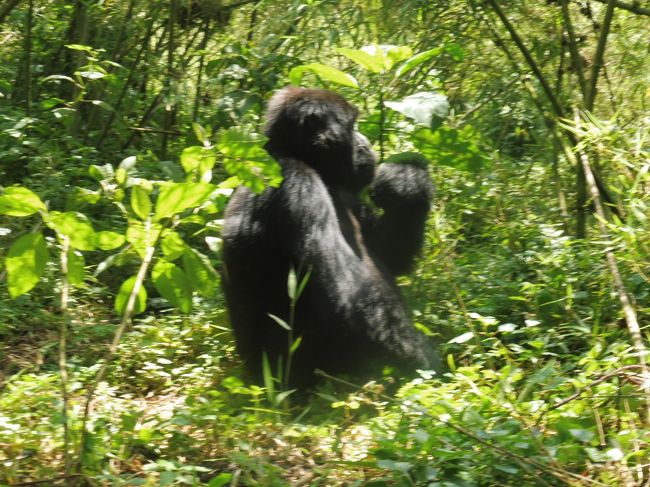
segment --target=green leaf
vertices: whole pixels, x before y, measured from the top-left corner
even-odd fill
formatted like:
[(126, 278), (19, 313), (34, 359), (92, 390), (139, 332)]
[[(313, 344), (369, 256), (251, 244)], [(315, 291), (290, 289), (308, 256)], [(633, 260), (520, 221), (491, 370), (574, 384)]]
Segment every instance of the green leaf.
[(444, 127), (440, 127), (435, 131), (425, 128), (415, 131), (412, 135), (413, 142), (416, 149), (435, 164), (439, 164), (469, 171), (476, 172), (489, 165), (490, 161), (489, 157), (481, 148), (481, 142), (480, 135), (471, 125), (467, 124), (461, 130)]
[(352, 76), (344, 72), (333, 67), (317, 63), (312, 63), (310, 64), (302, 65), (292, 68), (289, 75), (290, 82), (295, 85), (299, 85), (305, 72), (310, 72), (323, 79), (340, 85), (355, 88), (359, 88), (357, 80)]
[(216, 286), (219, 280), (218, 274), (206, 256), (197, 251), (186, 246), (183, 256), (183, 267), (192, 286), (200, 294), (207, 297), (212, 296), (215, 292)]
[(162, 232), (161, 248), (165, 257), (169, 261), (173, 261), (184, 255), (187, 247), (185, 243), (178, 234), (178, 233), (169, 229), (167, 229)]
[(131, 188), (131, 207), (134, 213), (142, 220), (146, 220), (150, 215), (152, 207), (151, 201), (148, 194), (146, 190), (140, 186), (136, 185)]
[(275, 395), (275, 386), (272, 371), (267, 353), (264, 350), (262, 357), (263, 381), (266, 391), (269, 402), (273, 403)]
[(146, 247), (155, 246), (162, 230), (162, 225), (149, 223), (144, 223), (134, 219), (129, 220), (126, 235), (126, 240), (131, 243), (138, 254), (142, 257), (146, 254)]
[(77, 287), (81, 287), (84, 285), (85, 271), (85, 260), (83, 255), (79, 252), (75, 250), (69, 250), (67, 256), (68, 276), (68, 280), (70, 284)]
[(337, 52), (347, 57), (358, 64), (364, 69), (373, 73), (381, 73), (385, 67), (383, 55), (380, 50), (381, 55), (371, 54), (363, 50), (357, 50), (345, 48), (336, 48)]
[(396, 77), (398, 78), (406, 74), (416, 67), (422, 64), (432, 58), (439, 55), (441, 52), (441, 48), (435, 48), (419, 53), (405, 61), (398, 69), (396, 73)]
[(234, 474), (226, 473), (221, 473), (213, 478), (208, 482), (207, 487), (222, 487), (230, 483)]
[(280, 185), (282, 178), (281, 166), (266, 152), (263, 146), (267, 139), (263, 137), (245, 132), (241, 128), (234, 127), (220, 131), (216, 147), (224, 155), (224, 167), (231, 176), (235, 176), (235, 180), (229, 179), (228, 187), (233, 187), (232, 184), (243, 184), (256, 193), (262, 192), (267, 185), (276, 187)]
[(210, 196), (217, 188), (215, 185), (207, 183), (162, 183), (156, 204), (154, 220), (157, 221), (163, 218), (170, 217), (187, 209), (196, 207), (208, 200)]
[(297, 350), (301, 344), (302, 342), (302, 336), (301, 336), (294, 340), (294, 341), (291, 345), (289, 352), (290, 355), (293, 355)]
[(115, 179), (118, 184), (122, 186), (126, 183), (128, 177), (128, 173), (127, 170), (121, 167), (117, 167), (119, 168), (115, 171)]
[(37, 195), (25, 187), (17, 186), (5, 188), (4, 194), (0, 195), (0, 214), (5, 214), (11, 216), (22, 217), (29, 216), (39, 211), (47, 211), (46, 206)]
[(94, 179), (99, 182), (112, 179), (115, 177), (115, 170), (111, 164), (106, 164), (102, 166), (91, 165), (88, 170), (90, 176)]
[(117, 248), (123, 245), (125, 241), (125, 236), (119, 233), (111, 231), (100, 231), (95, 234), (94, 242), (97, 248), (104, 250), (112, 250)]
[(383, 103), (388, 107), (397, 111), (423, 125), (429, 127), (433, 130), (440, 126), (448, 114), (449, 110), (449, 104), (446, 96), (438, 93), (430, 92), (421, 92), (407, 97), (401, 101), (387, 101)]
[(184, 149), (180, 157), (180, 161), (183, 168), (188, 175), (197, 170), (200, 176), (207, 171), (212, 169), (216, 162), (216, 157), (213, 149), (200, 146), (192, 146)]
[(76, 212), (66, 212), (62, 213), (56, 212), (51, 212), (48, 225), (59, 234), (69, 238), (71, 247), (75, 249), (90, 251), (95, 249), (96, 234), (91, 224), (88, 219), (84, 214)]
[[(122, 317), (126, 309), (126, 305), (135, 283), (137, 276), (133, 276), (126, 280), (121, 286), (115, 300), (115, 309), (118, 315)], [(138, 314), (145, 311), (146, 307), (147, 294), (145, 288), (141, 285), (134, 304), (133, 314)]]
[(198, 140), (206, 147), (211, 145), (209, 139), (211, 135), (211, 130), (208, 126), (208, 130), (201, 125), (195, 122), (192, 122), (191, 126)]
[(5, 264), (7, 273), (8, 289), (11, 297), (15, 298), (31, 290), (39, 281), (45, 269), (46, 264), (49, 260), (50, 256), (43, 234), (39, 232), (27, 234), (20, 237), (12, 244), (7, 253), (5, 259)]
[(173, 263), (160, 259), (153, 268), (152, 273), (152, 277), (154, 285), (159, 293), (163, 297), (182, 312), (186, 314), (190, 313), (192, 306), (192, 287), (185, 273)]

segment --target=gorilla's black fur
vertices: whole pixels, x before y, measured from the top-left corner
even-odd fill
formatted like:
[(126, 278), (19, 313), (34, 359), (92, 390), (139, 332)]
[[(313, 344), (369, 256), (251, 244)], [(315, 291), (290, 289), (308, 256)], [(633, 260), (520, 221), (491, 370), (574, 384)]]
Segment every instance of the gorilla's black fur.
[[(269, 102), (265, 134), (270, 138), (266, 148), (282, 167), (284, 178), (280, 188), (268, 188), (258, 196), (242, 186), (231, 197), (226, 213), (223, 234), (224, 288), (238, 351), (251, 372), (260, 377), (263, 350), (267, 353), (271, 365), (276, 366), (278, 355), (287, 356), (287, 331), (270, 318), (269, 313), (289, 322), (290, 303), (287, 291), (287, 277), (291, 267), (299, 271), (299, 276), (311, 271), (307, 284), (296, 305), (293, 335), (303, 339), (293, 358), (291, 386), (306, 387), (316, 382), (313, 372), (316, 367), (332, 374), (349, 373), (365, 375), (378, 372), (378, 367), (386, 364), (412, 368), (430, 366), (432, 353), (422, 337), (413, 327), (395, 284), (395, 277), (408, 271), (422, 243), (425, 222), (430, 208), (432, 185), (426, 169), (408, 161), (381, 164), (375, 176), (376, 157), (367, 140), (354, 129), (358, 110), (336, 93), (323, 90), (288, 87), (277, 92)], [(359, 198), (359, 192), (370, 185), (370, 196), (383, 213), (379, 217)]]

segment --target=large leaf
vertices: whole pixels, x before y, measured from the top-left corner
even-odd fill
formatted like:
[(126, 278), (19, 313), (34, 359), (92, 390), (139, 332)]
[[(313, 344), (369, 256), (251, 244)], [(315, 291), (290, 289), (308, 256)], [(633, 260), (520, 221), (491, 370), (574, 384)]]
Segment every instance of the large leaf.
[(359, 88), (357, 80), (352, 76), (333, 67), (317, 63), (312, 63), (310, 64), (297, 66), (291, 69), (289, 74), (289, 78), (292, 84), (299, 85), (303, 75), (307, 72), (311, 72), (320, 78), (344, 86), (355, 88)]
[(282, 179), (280, 165), (262, 148), (267, 139), (256, 135), (248, 133), (238, 128), (234, 127), (220, 132), (216, 147), (224, 155), (224, 166), (227, 172), (236, 179), (231, 181), (234, 185), (243, 184), (258, 193), (264, 190), (267, 185), (276, 187), (280, 184)]
[(151, 272), (154, 285), (159, 293), (163, 297), (182, 312), (186, 314), (190, 313), (192, 305), (192, 287), (184, 271), (174, 264), (160, 258)]
[(432, 58), (439, 55), (442, 52), (441, 48), (434, 48), (429, 50), (419, 53), (413, 56), (404, 62), (398, 69), (396, 73), (396, 77), (400, 77), (406, 74), (416, 67), (422, 64)]
[(78, 287), (84, 286), (85, 270), (85, 260), (82, 254), (75, 250), (70, 250), (67, 255), (68, 279), (71, 285)]
[(441, 125), (444, 118), (448, 115), (449, 109), (449, 104), (446, 96), (438, 93), (430, 92), (421, 92), (407, 97), (401, 101), (386, 101), (385, 105), (392, 109), (397, 111), (414, 120), (419, 124), (426, 126), (434, 130)]
[(381, 73), (385, 68), (383, 52), (380, 52), (380, 56), (376, 53), (371, 54), (363, 50), (359, 50), (344, 48), (338, 48), (337, 51), (341, 54), (347, 57), (358, 64), (364, 69), (373, 73)]
[(204, 296), (209, 297), (214, 294), (216, 286), (219, 280), (218, 274), (211, 264), (208, 258), (204, 255), (188, 247), (183, 255), (183, 267), (188, 278), (193, 288), (200, 294)]
[(196, 207), (208, 200), (210, 196), (217, 188), (215, 185), (207, 183), (196, 183), (189, 182), (185, 183), (162, 183), (156, 204), (154, 220), (157, 221), (163, 218), (167, 218), (179, 213), (187, 209)]
[(142, 258), (146, 253), (147, 247), (154, 246), (158, 239), (162, 230), (162, 225), (155, 223), (144, 223), (134, 219), (129, 220), (126, 235), (126, 240), (130, 243)]
[(146, 220), (150, 215), (152, 207), (151, 201), (148, 193), (144, 188), (138, 185), (136, 185), (131, 188), (131, 207), (134, 213), (142, 220)]
[(62, 213), (56, 212), (51, 212), (48, 225), (59, 234), (68, 237), (72, 248), (80, 250), (95, 250), (96, 234), (90, 222), (86, 216), (81, 213), (75, 212), (66, 212)]
[(435, 164), (440, 164), (474, 172), (478, 171), (489, 164), (490, 158), (481, 148), (480, 137), (470, 124), (459, 130), (443, 127), (435, 131), (428, 129), (420, 129), (413, 133), (413, 141), (415, 146), (421, 153)]
[(124, 244), (125, 240), (125, 236), (119, 233), (111, 231), (100, 231), (95, 234), (94, 242), (97, 248), (104, 250), (112, 250), (117, 248)]
[(412, 50), (406, 46), (385, 45), (374, 44), (363, 47), (359, 50), (343, 48), (338, 48), (337, 51), (354, 61), (368, 71), (375, 73), (379, 73), (388, 71), (397, 63), (412, 56)]
[(205, 173), (213, 168), (216, 161), (216, 157), (213, 149), (200, 146), (192, 146), (184, 149), (180, 157), (180, 161), (183, 168), (188, 175), (196, 171), (202, 177)]
[(5, 258), (8, 282), (8, 289), (11, 297), (15, 298), (31, 290), (39, 281), (45, 269), (46, 264), (50, 257), (49, 251), (42, 233), (29, 233), (20, 237), (15, 241), (9, 249)]
[(47, 211), (46, 206), (37, 195), (28, 189), (20, 186), (5, 187), (4, 194), (0, 195), (0, 214), (5, 214), (10, 216), (23, 217), (31, 215), (39, 211)]
[(186, 245), (177, 232), (170, 229), (163, 230), (163, 232), (160, 246), (166, 259), (169, 261), (174, 261), (183, 255), (186, 250)]
[[(136, 276), (133, 276), (126, 280), (121, 286), (115, 301), (115, 309), (118, 315), (122, 316), (125, 312), (129, 297), (134, 287), (136, 280)], [(133, 314), (138, 314), (145, 311), (146, 307), (147, 294), (145, 288), (141, 285), (135, 300)]]

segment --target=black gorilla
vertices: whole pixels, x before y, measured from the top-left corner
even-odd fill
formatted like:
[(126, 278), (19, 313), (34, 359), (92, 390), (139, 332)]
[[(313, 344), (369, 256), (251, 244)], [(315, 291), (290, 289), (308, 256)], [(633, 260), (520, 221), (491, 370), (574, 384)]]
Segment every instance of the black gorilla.
[[(302, 274), (311, 271), (309, 279), (295, 309), (294, 337), (303, 337), (293, 359), (291, 386), (303, 388), (315, 383), (314, 369), (318, 368), (332, 374), (349, 373), (366, 375), (379, 372), (381, 364), (416, 369), (430, 367), (432, 352), (422, 337), (413, 327), (395, 284), (395, 276), (407, 272), (422, 244), (424, 227), (430, 205), (432, 186), (426, 169), (417, 165), (417, 160), (381, 164), (375, 176), (376, 157), (366, 138), (354, 129), (358, 110), (336, 93), (323, 90), (288, 87), (277, 92), (270, 101), (265, 132), (269, 139), (266, 149), (282, 166), (284, 180), (279, 188), (269, 188), (257, 196), (245, 187), (237, 188), (227, 207), (223, 232), (223, 284), (238, 351), (250, 371), (260, 378), (263, 350), (268, 354), (270, 364), (275, 365), (279, 356), (287, 356), (287, 331), (270, 318), (269, 314), (280, 317), (288, 323), (290, 303), (287, 291), (287, 278), (291, 266)], [(384, 211), (379, 217), (360, 199), (359, 192), (370, 185), (371, 199)]]

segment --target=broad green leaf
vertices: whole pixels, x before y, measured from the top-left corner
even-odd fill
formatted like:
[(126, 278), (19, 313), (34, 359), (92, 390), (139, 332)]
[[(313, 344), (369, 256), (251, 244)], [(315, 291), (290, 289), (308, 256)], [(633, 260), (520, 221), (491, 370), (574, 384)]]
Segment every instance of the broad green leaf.
[[(248, 133), (239, 128), (234, 127), (229, 129), (220, 131), (216, 148), (224, 155), (224, 167), (229, 174), (235, 178), (229, 178), (228, 188), (236, 183), (245, 185), (253, 191), (259, 193), (263, 191), (267, 185), (275, 187), (279, 186), (282, 180), (282, 175), (280, 166), (263, 148), (266, 138)], [(221, 188), (225, 187), (222, 182)]]
[(144, 222), (144, 223), (134, 219), (129, 220), (126, 235), (126, 240), (131, 243), (138, 254), (142, 257), (146, 254), (146, 247), (155, 246), (162, 230), (162, 225), (155, 223)]
[(39, 211), (47, 211), (46, 206), (37, 195), (25, 187), (17, 186), (5, 188), (4, 194), (0, 195), (0, 214), (5, 214), (11, 216), (22, 217), (29, 216)]
[(217, 187), (215, 185), (207, 183), (194, 183), (189, 182), (185, 183), (162, 183), (156, 204), (154, 219), (155, 221), (175, 215), (187, 209), (196, 207), (208, 200)]
[(231, 482), (233, 474), (229, 473), (221, 473), (214, 477), (208, 482), (207, 487), (223, 487)]
[(396, 77), (398, 78), (406, 74), (416, 67), (422, 64), (432, 58), (441, 54), (441, 48), (434, 48), (429, 50), (419, 53), (412, 57), (406, 60), (398, 69), (396, 73)]
[(74, 250), (70, 250), (67, 255), (68, 275), (68, 280), (71, 285), (78, 287), (84, 286), (85, 270), (85, 260), (82, 254), (78, 251)]
[[(130, 295), (134, 287), (136, 280), (136, 276), (133, 276), (126, 280), (121, 286), (115, 300), (115, 309), (118, 315), (122, 317), (126, 310), (126, 306)], [(134, 305), (133, 314), (138, 314), (145, 311), (146, 307), (147, 294), (145, 288), (141, 285), (135, 300)]]
[(216, 162), (216, 157), (213, 149), (200, 146), (192, 146), (184, 149), (181, 154), (180, 159), (181, 164), (187, 175), (190, 174), (194, 171), (198, 171), (199, 175), (213, 168)]
[(163, 230), (160, 246), (166, 259), (169, 261), (174, 261), (183, 255), (186, 251), (187, 247), (185, 243), (178, 234), (178, 233), (169, 229)]
[(127, 170), (121, 167), (117, 167), (119, 168), (115, 171), (115, 178), (116, 182), (120, 185), (124, 185), (126, 182), (128, 177), (128, 173)]
[(193, 287), (198, 293), (204, 296), (209, 297), (214, 294), (216, 286), (219, 281), (219, 276), (207, 257), (193, 249), (186, 247), (183, 257), (183, 267), (187, 276)]
[(337, 52), (347, 57), (358, 64), (364, 69), (373, 73), (380, 73), (384, 70), (385, 66), (383, 55), (382, 52), (380, 56), (375, 53), (371, 54), (363, 50), (359, 50), (344, 48), (337, 48)]
[(148, 194), (146, 190), (140, 186), (136, 185), (131, 188), (131, 207), (134, 213), (142, 220), (146, 220), (150, 215), (152, 207), (151, 201)]
[(206, 147), (211, 145), (209, 139), (211, 135), (211, 130), (208, 126), (208, 130), (201, 125), (195, 122), (192, 122), (191, 126), (198, 140)]
[(42, 233), (29, 233), (20, 237), (13, 243), (9, 249), (5, 258), (5, 264), (7, 273), (8, 289), (11, 297), (15, 298), (31, 290), (39, 281), (45, 269), (46, 264), (50, 257), (49, 251)]
[(91, 165), (88, 170), (90, 176), (94, 179), (99, 182), (112, 179), (115, 175), (115, 170), (111, 164), (106, 164), (102, 166)]
[(305, 72), (311, 72), (320, 78), (344, 86), (355, 88), (359, 88), (358, 83), (354, 77), (333, 67), (317, 63), (312, 63), (310, 64), (297, 66), (291, 69), (289, 76), (291, 83), (295, 85), (299, 85)]
[(186, 314), (190, 313), (192, 306), (192, 287), (185, 273), (178, 267), (174, 264), (160, 258), (152, 270), (152, 277), (154, 285), (161, 296), (165, 298), (169, 303), (178, 308), (181, 312)]
[(69, 238), (71, 247), (75, 249), (89, 251), (95, 249), (96, 234), (91, 224), (86, 216), (81, 213), (75, 212), (66, 212), (62, 213), (56, 212), (51, 212), (48, 225), (59, 234)]
[(438, 93), (430, 92), (421, 92), (407, 97), (401, 101), (386, 101), (385, 105), (390, 108), (397, 111), (421, 124), (434, 130), (439, 127), (448, 114), (449, 110), (449, 104), (446, 96)]
[(411, 135), (415, 148), (435, 164), (439, 164), (472, 172), (476, 172), (490, 164), (490, 159), (481, 147), (480, 135), (471, 125), (467, 124), (461, 130), (441, 127), (435, 131), (425, 128), (417, 130)]
[(114, 232), (110, 231), (100, 231), (95, 234), (95, 238), (94, 242), (97, 248), (104, 250), (112, 250), (117, 248), (123, 245), (125, 241), (125, 236), (119, 233)]
[(413, 56), (413, 53), (411, 48), (407, 46), (382, 45), (377, 46), (384, 52), (384, 54), (389, 61), (387, 64), (387, 68), (390, 69), (396, 64)]

